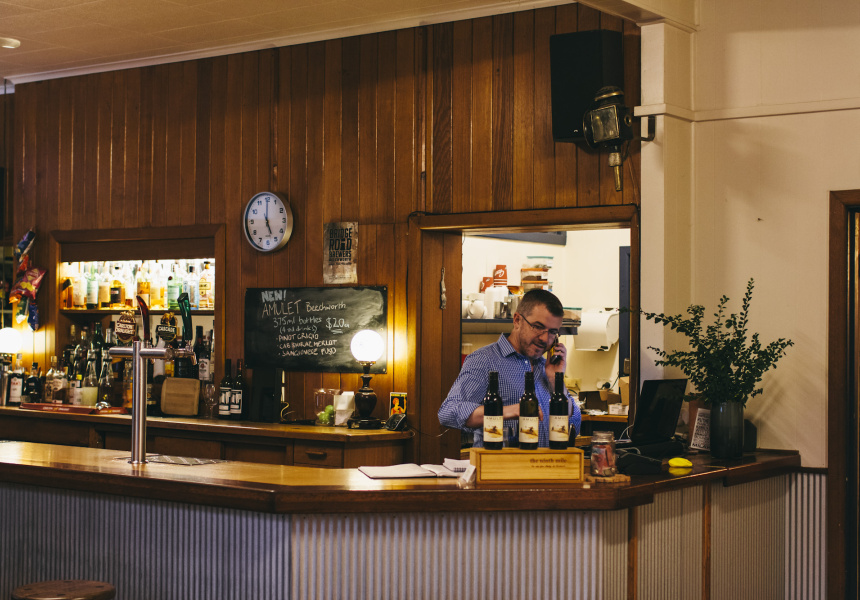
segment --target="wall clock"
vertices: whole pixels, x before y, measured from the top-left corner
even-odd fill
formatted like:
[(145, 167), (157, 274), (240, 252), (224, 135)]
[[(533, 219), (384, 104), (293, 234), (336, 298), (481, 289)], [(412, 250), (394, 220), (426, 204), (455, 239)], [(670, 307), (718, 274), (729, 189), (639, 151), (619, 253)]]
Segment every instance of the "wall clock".
[(292, 233), (294, 218), (288, 201), (271, 192), (260, 192), (252, 197), (245, 207), (244, 216), (244, 229), (246, 238), (253, 248), (262, 252), (271, 252), (282, 248), (288, 241)]

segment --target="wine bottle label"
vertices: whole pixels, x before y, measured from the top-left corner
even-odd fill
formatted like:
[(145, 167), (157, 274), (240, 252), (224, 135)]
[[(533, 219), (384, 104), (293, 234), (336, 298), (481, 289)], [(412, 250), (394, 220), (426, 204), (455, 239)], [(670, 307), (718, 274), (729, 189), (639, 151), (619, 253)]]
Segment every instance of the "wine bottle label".
[(232, 390), (229, 409), (231, 415), (241, 415), (242, 411), (243, 394), (242, 390)]
[(199, 358), (198, 361), (198, 379), (204, 381), (208, 381), (210, 374), (210, 363), (209, 359), (205, 358)]
[(483, 425), (483, 436), (484, 442), (502, 442), (504, 429), (503, 424), (503, 418), (501, 415), (497, 416), (486, 416), (485, 414)]
[(23, 379), (18, 377), (10, 377), (10, 382), (9, 403), (20, 403), (22, 394), (23, 383)]
[(519, 443), (537, 443), (539, 440), (539, 417), (527, 417), (519, 416)]
[(232, 394), (232, 390), (229, 388), (220, 388), (219, 402), (218, 409), (219, 415), (225, 416), (229, 416), (230, 412), (230, 403)]
[(567, 415), (551, 415), (549, 423), (549, 441), (567, 442), (569, 439), (569, 420)]

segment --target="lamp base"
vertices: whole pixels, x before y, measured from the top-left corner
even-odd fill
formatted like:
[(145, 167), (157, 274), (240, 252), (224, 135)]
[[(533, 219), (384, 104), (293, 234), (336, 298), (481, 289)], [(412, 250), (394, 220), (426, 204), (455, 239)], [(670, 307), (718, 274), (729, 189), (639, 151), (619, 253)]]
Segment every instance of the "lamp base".
[(383, 425), (382, 421), (376, 418), (370, 417), (372, 418), (363, 419), (359, 417), (352, 417), (347, 420), (347, 428), (372, 429), (381, 429)]

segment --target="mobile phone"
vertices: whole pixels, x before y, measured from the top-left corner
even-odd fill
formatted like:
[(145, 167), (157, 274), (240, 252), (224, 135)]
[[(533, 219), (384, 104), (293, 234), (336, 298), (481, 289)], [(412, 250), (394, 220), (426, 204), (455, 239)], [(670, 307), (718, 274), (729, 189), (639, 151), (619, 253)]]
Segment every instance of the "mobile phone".
[(557, 338), (553, 342), (548, 349), (549, 357), (549, 363), (553, 365), (560, 363), (562, 359), (561, 355), (554, 354), (554, 349), (558, 342)]

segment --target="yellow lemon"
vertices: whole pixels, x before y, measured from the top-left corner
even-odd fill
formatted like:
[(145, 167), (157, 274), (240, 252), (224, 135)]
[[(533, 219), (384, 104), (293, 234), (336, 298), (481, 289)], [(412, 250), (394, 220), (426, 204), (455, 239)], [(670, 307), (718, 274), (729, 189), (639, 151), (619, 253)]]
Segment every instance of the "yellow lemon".
[(681, 457), (675, 457), (668, 460), (669, 467), (683, 468), (687, 467), (692, 467), (691, 461)]

